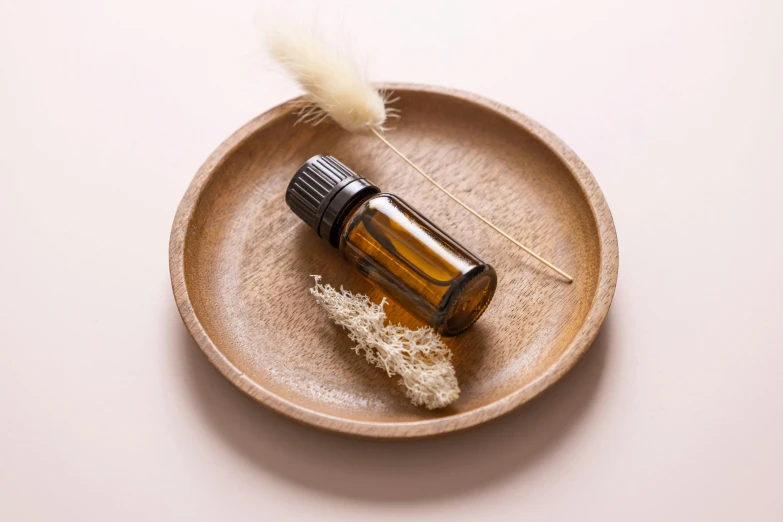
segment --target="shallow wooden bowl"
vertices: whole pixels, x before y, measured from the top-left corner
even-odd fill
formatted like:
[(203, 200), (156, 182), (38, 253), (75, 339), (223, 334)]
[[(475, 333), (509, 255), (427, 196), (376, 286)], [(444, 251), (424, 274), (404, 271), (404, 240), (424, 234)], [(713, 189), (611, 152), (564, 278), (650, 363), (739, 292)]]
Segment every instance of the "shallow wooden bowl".
[[(329, 122), (315, 127), (295, 123), (294, 103), (283, 104), (255, 118), (221, 145), (197, 173), (180, 205), (173, 226), (170, 245), (170, 269), (175, 298), (186, 326), (211, 363), (237, 387), (273, 410), (316, 427), (352, 435), (377, 438), (413, 438), (453, 432), (491, 420), (530, 400), (568, 371), (592, 343), (609, 308), (615, 288), (618, 268), (617, 238), (610, 212), (595, 179), (573, 152), (554, 135), (522, 114), (477, 96), (444, 88), (394, 84), (381, 86), (396, 91), (403, 117), (387, 137), (400, 149), (464, 201), (576, 278), (570, 285), (526, 255), (431, 186), (371, 135), (350, 135)], [(290, 211), (284, 201), (284, 190), (300, 164), (317, 153), (330, 153), (386, 191), (399, 195), (496, 269), (500, 280), (494, 300), (474, 328), (449, 340), (462, 393), (457, 402), (437, 412), (411, 406), (397, 383), (356, 355), (345, 332), (333, 325), (308, 291), (313, 273), (322, 275), (325, 282), (369, 295), (377, 302), (382, 296)], [(415, 321), (395, 305), (386, 307), (392, 320), (414, 325)]]

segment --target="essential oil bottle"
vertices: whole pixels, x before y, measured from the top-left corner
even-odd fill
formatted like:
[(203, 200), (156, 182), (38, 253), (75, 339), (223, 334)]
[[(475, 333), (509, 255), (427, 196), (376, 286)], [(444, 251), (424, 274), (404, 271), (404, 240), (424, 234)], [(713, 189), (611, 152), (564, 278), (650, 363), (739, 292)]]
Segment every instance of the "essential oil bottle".
[(385, 193), (365, 178), (360, 176), (331, 156), (317, 155), (306, 162), (295, 174), (286, 191), (286, 202), (292, 211), (334, 247), (339, 249), (345, 259), (401, 306), (444, 336), (455, 336), (471, 326), (482, 314), (493, 297), (497, 282), (495, 270), (449, 236), (397, 196)]

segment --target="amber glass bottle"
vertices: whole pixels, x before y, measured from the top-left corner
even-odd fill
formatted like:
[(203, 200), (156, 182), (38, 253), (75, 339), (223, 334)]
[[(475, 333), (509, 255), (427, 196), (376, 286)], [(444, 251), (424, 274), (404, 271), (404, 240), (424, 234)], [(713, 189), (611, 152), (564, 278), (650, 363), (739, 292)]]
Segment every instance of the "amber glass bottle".
[(293, 211), (333, 246), (339, 248), (343, 257), (405, 309), (446, 337), (456, 335), (471, 326), (485, 310), (493, 296), (497, 281), (494, 269), (485, 263), (396, 196), (380, 192), (376, 186), (353, 172), (333, 157), (320, 155), (312, 158), (297, 171), (286, 192), (286, 202)]

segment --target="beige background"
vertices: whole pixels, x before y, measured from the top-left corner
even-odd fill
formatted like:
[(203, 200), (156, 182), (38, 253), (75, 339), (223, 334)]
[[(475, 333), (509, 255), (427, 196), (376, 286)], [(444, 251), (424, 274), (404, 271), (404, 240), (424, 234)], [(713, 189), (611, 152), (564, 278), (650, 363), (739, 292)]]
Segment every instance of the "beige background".
[(783, 521), (783, 397), (780, 386), (783, 363), (783, 160), (780, 153), (783, 140), (783, 3), (776, 1), (423, 2), (416, 1), (297, 4), (294, 11), (343, 33), (369, 58), (373, 79), (440, 84), (476, 92), (525, 112), (560, 135), (593, 170), (614, 213), (620, 241), (621, 269), (615, 301), (599, 340), (563, 382), (529, 406), (489, 426), (442, 440), (405, 444), (383, 444), (342, 439), (297, 426), (248, 401), (208, 365), (181, 324), (169, 287), (167, 253), (169, 229), (178, 201), (201, 162), (228, 135), (253, 116), (295, 94), (294, 88), (263, 67), (258, 26), (279, 8), (254, 1), (19, 2), (1, 0), (0, 17), (0, 521), (273, 520), (459, 520)]

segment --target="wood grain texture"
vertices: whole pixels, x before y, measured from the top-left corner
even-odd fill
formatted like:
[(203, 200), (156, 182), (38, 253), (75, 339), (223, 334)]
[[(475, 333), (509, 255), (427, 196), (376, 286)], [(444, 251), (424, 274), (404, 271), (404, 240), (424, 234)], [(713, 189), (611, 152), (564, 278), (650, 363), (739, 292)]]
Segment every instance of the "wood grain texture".
[[(170, 271), (175, 298), (185, 324), (210, 361), (231, 382), (263, 404), (294, 419), (327, 430), (357, 436), (390, 439), (424, 437), (461, 430), (503, 415), (541, 393), (572, 367), (593, 341), (608, 311), (615, 290), (618, 268), (618, 244), (611, 214), (596, 181), (575, 154), (553, 134), (520, 113), (477, 96), (445, 88), (387, 83), (379, 87), (396, 90), (403, 117), (388, 138), (426, 171), (496, 224), (575, 277), (570, 285), (499, 236), (421, 178), (372, 135), (351, 135), (329, 122), (316, 127), (297, 125), (291, 101), (256, 117), (223, 143), (197, 172), (177, 211), (170, 239)], [(448, 408), (433, 412), (411, 406), (393, 380), (353, 353), (347, 334), (332, 324), (309, 293), (310, 274), (321, 274), (326, 282), (380, 299), (383, 295), (344, 262), (338, 253), (303, 224), (284, 204), (284, 191), (296, 168), (316, 153), (331, 154), (384, 189), (401, 197), (498, 270), (499, 285), (493, 302), (474, 328), (448, 341), (463, 394)], [(417, 322), (393, 304), (386, 308), (392, 320), (415, 326)]]

